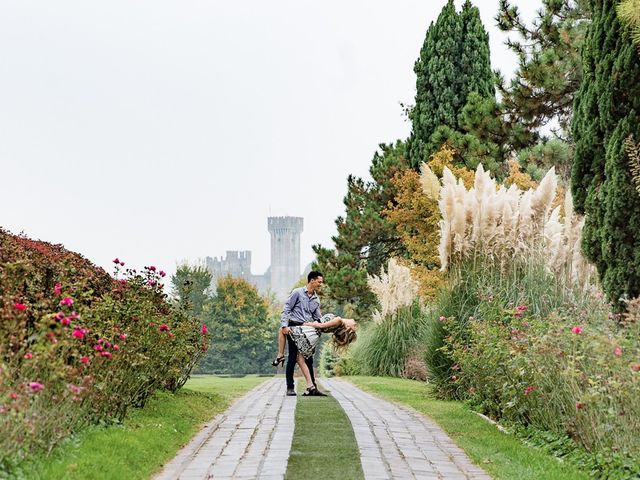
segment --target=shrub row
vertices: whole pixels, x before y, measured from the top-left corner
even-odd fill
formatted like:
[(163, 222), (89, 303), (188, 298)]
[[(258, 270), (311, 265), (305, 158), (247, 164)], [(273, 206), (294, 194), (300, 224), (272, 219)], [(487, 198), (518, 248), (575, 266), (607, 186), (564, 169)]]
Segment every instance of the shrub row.
[(193, 366), (209, 346), (208, 332), (179, 305), (168, 301), (163, 292), (162, 280), (165, 274), (152, 265), (139, 272), (129, 269), (121, 273), (124, 263), (115, 258), (116, 274), (115, 279), (79, 255), (65, 250), (62, 246), (35, 241), (0, 231), (0, 470), (9, 470), (27, 454), (37, 451), (49, 451), (63, 439), (86, 424), (123, 419), (131, 406), (141, 406), (156, 389), (176, 390), (184, 384)]

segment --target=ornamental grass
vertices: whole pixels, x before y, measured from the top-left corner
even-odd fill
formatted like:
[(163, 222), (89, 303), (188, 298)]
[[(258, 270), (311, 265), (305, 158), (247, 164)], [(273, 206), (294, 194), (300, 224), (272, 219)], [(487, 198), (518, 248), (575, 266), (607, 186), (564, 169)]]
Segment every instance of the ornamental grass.
[(459, 261), (480, 257), (500, 266), (503, 271), (508, 272), (512, 266), (525, 263), (533, 256), (544, 259), (545, 266), (549, 271), (571, 283), (586, 288), (591, 285), (594, 271), (582, 255), (580, 248), (581, 232), (585, 220), (574, 212), (571, 194), (566, 192), (564, 205), (552, 207), (558, 186), (558, 181), (554, 168), (550, 169), (538, 186), (524, 191), (513, 185), (507, 187), (497, 184), (480, 164), (477, 169), (473, 187), (469, 189), (445, 167), (443, 173), (439, 204), (441, 214), (439, 255), (442, 271), (448, 270)]

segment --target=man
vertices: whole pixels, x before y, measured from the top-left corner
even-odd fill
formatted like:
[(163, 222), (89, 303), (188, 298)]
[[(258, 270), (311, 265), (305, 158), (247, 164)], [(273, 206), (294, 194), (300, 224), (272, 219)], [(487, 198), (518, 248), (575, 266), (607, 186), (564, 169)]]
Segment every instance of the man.
[[(301, 325), (305, 322), (320, 321), (321, 317), (320, 308), (320, 303), (317, 292), (323, 283), (323, 274), (318, 271), (312, 271), (307, 276), (308, 282), (306, 286), (294, 289), (284, 305), (281, 317), (281, 327), (282, 333), (286, 335), (288, 346), (288, 356), (286, 368), (286, 377), (287, 395), (292, 397), (296, 395), (293, 377), (298, 351), (296, 344), (289, 335), (289, 325)], [(317, 389), (313, 368), (313, 357), (304, 360), (310, 371), (311, 378), (315, 387), (314, 395), (321, 396), (327, 396)]]

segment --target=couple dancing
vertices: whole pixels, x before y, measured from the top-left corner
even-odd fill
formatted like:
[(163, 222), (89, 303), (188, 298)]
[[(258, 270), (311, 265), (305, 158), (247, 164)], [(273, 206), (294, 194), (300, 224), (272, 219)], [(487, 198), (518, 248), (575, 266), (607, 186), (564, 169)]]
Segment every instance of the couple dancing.
[(288, 356), (286, 368), (286, 383), (288, 396), (296, 396), (293, 377), (296, 362), (305, 378), (307, 386), (304, 396), (327, 396), (317, 388), (313, 367), (313, 355), (320, 339), (321, 332), (332, 333), (334, 345), (339, 348), (347, 346), (356, 339), (356, 322), (352, 319), (346, 319), (330, 314), (320, 315), (320, 303), (317, 292), (323, 283), (323, 274), (318, 271), (312, 271), (307, 275), (308, 285), (293, 290), (283, 308), (281, 319), (281, 326), (278, 339), (278, 357), (271, 363), (275, 367), (284, 362), (285, 341), (288, 345)]

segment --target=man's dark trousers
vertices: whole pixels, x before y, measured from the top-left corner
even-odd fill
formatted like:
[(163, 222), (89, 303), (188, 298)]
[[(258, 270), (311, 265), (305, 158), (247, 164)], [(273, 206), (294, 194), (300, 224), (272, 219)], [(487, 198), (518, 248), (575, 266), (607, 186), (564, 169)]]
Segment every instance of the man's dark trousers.
[[(286, 383), (287, 389), (294, 389), (294, 380), (293, 378), (295, 366), (297, 362), (298, 350), (296, 345), (291, 336), (287, 334), (288, 350), (288, 358), (286, 368)], [(315, 385), (315, 378), (313, 368), (313, 357), (305, 358), (305, 362), (310, 371), (310, 375), (314, 385)]]

